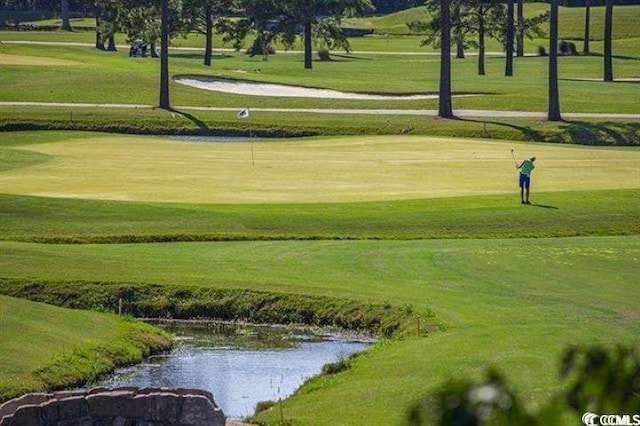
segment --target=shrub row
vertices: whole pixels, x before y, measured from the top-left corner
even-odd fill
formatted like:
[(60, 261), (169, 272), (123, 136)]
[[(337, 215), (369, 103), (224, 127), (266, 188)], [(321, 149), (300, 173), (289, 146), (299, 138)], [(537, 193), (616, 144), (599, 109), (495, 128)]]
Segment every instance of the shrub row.
[(210, 136), (287, 138), (316, 136), (321, 132), (291, 128), (258, 128), (246, 129), (233, 127), (205, 128), (173, 127), (164, 124), (150, 122), (145, 125), (112, 124), (95, 122), (63, 121), (52, 120), (43, 122), (17, 121), (8, 121), (0, 124), (0, 132), (41, 130), (48, 131), (71, 130), (139, 135), (165, 135), (188, 136)]
[(127, 134), (158, 135), (223, 136), (291, 138), (312, 136), (353, 135), (375, 135), (406, 134), (453, 137), (486, 138), (602, 146), (640, 146), (640, 126), (631, 120), (626, 121), (567, 121), (556, 126), (538, 119), (526, 120), (465, 119), (454, 122), (438, 120), (432, 117), (424, 117), (417, 121), (401, 116), (388, 116), (384, 121), (374, 116), (362, 118), (354, 125), (354, 121), (346, 117), (325, 117), (310, 121), (296, 119), (283, 123), (253, 121), (249, 124), (238, 124), (236, 119), (225, 119), (191, 118), (199, 123), (186, 123), (179, 113), (175, 114), (176, 118), (167, 118), (166, 114), (155, 116), (127, 116), (119, 112), (105, 111), (103, 116), (87, 115), (82, 112), (76, 112), (73, 117), (61, 118), (59, 113), (48, 118), (40, 114), (35, 120), (23, 109), (13, 111), (7, 108), (0, 116), (0, 132), (27, 130), (78, 130)]
[(117, 312), (142, 318), (209, 319), (277, 324), (301, 324), (325, 327), (334, 327), (385, 336), (422, 335), (440, 328), (433, 313), (425, 309), (419, 312), (410, 306), (397, 306), (386, 303), (377, 303), (317, 296), (273, 293), (236, 289), (221, 289), (196, 286), (173, 286), (149, 284), (134, 284), (91, 282), (70, 282), (48, 283), (0, 279), (0, 293), (12, 296), (69, 308), (97, 310), (111, 312)]

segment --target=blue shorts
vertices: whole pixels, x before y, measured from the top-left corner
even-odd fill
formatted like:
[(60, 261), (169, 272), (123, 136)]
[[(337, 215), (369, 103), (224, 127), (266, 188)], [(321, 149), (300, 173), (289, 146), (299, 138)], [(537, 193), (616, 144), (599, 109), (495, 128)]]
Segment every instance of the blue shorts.
[(519, 178), (519, 184), (520, 188), (529, 189), (530, 187), (530, 175), (526, 175), (522, 173), (520, 173)]

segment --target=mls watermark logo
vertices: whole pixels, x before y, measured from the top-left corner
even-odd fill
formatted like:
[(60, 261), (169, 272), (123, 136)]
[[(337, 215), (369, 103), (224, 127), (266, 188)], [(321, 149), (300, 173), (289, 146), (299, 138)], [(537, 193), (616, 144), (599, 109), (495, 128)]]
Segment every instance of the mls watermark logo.
[(596, 423), (597, 420), (599, 416), (596, 414), (589, 412), (585, 412), (582, 417), (582, 421), (585, 425), (590, 426), (596, 425), (599, 423)]
[(589, 412), (585, 412), (582, 417), (582, 422), (587, 426), (640, 426), (640, 415), (628, 415), (608, 414), (600, 415)]

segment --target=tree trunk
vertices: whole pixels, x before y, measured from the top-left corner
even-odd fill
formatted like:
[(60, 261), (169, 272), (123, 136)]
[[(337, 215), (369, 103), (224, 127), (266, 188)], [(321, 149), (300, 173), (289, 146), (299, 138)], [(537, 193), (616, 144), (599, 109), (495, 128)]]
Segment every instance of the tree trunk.
[(481, 5), (478, 8), (478, 39), (478, 75), (485, 75), (485, 32), (484, 11)]
[(517, 0), (517, 24), (516, 47), (516, 57), (524, 57), (524, 30), (523, 25), (524, 21), (523, 0)]
[(548, 83), (548, 121), (562, 121), (560, 110), (559, 101), (558, 78), (558, 4), (559, 0), (551, 0), (550, 5), (550, 33), (549, 60)]
[(585, 23), (584, 36), (583, 55), (590, 55), (589, 45), (590, 37), (590, 10), (591, 0), (585, 0)]
[(161, 42), (160, 65), (160, 84), (159, 107), (166, 110), (170, 109), (169, 84), (168, 41), (169, 43), (169, 21), (168, 0), (162, 0), (161, 23)]
[(71, 24), (70, 26), (69, 9), (69, 0), (61, 0), (61, 7), (62, 21), (61, 30), (66, 31), (72, 31)]
[(514, 32), (514, 0), (507, 0), (507, 12), (506, 35), (506, 55), (505, 72), (505, 76), (513, 76), (513, 54)]
[(456, 47), (456, 59), (465, 59), (464, 50), (464, 37), (462, 33), (461, 24), (461, 6), (460, 2), (456, 1), (452, 3), (452, 10), (450, 10), (450, 22), (458, 23), (453, 26), (453, 36)]
[(105, 50), (105, 47), (101, 32), (100, 31), (101, 19), (100, 21), (99, 11), (97, 11), (95, 21), (96, 19), (96, 31), (95, 48), (99, 50)]
[(451, 97), (451, 54), (450, 25), (450, 19), (449, 0), (440, 0), (440, 22), (441, 34), (440, 71), (439, 94), (439, 110), (438, 115), (443, 118), (454, 118)]
[(465, 58), (464, 49), (464, 41), (462, 36), (458, 31), (455, 35), (456, 47), (456, 58), (459, 59), (463, 59)]
[(267, 37), (263, 32), (261, 35), (260, 42), (262, 54), (262, 57), (263, 61), (268, 61), (269, 49), (269, 44), (267, 41)]
[(113, 52), (117, 51), (115, 40), (115, 36), (113, 34), (109, 36), (108, 40), (107, 51), (111, 51)]
[(205, 41), (204, 64), (206, 66), (211, 66), (212, 53), (213, 39), (213, 30), (212, 11), (212, 7), (210, 3), (206, 4), (205, 19), (206, 30)]
[(606, 8), (605, 7), (604, 50), (604, 81), (608, 82), (613, 81), (612, 49), (612, 37), (613, 15), (613, 0), (606, 0), (605, 4)]
[(311, 33), (312, 29), (311, 21), (307, 20), (304, 24), (304, 69), (312, 69), (312, 37)]

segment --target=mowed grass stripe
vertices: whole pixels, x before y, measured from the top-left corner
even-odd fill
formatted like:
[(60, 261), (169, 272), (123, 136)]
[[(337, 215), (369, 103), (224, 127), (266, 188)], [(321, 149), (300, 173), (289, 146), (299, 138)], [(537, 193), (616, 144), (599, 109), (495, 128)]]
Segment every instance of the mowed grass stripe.
[[(547, 318), (527, 317), (521, 307), (529, 304), (536, 310), (545, 310), (566, 305), (569, 300), (573, 300), (566, 309), (596, 308), (598, 299), (607, 307), (600, 314), (608, 313), (623, 318), (626, 312), (636, 310), (636, 298), (631, 296), (640, 291), (634, 283), (635, 267), (640, 257), (640, 239), (636, 236), (535, 239), (375, 241), (194, 242), (190, 243), (57, 245), (2, 241), (1, 271), (5, 278), (50, 281), (99, 281), (177, 285), (183, 284), (271, 291), (299, 294), (324, 294), (360, 298), (433, 305), (451, 323), (481, 324), (526, 316), (526, 322), (547, 322)], [(497, 304), (492, 311), (484, 311), (489, 305), (488, 300), (511, 301)], [(469, 293), (478, 299), (473, 303), (459, 304)]]
[(636, 235), (640, 234), (640, 189), (534, 194), (534, 206), (521, 206), (518, 194), (419, 200), (355, 203), (307, 204), (221, 205), (117, 202), (0, 195), (0, 209), (3, 225), (0, 231), (0, 240), (33, 241), (56, 243), (93, 243), (303, 239), (376, 239), (491, 238)]
[[(374, 137), (321, 138), (305, 140), (258, 141), (254, 143), (201, 143), (157, 137), (90, 135), (84, 139), (74, 137), (68, 141), (19, 145), (19, 149), (34, 153), (40, 162), (29, 167), (16, 167), (0, 173), (0, 193), (72, 198), (189, 203), (324, 203), (430, 198), (513, 193), (517, 191), (517, 174), (509, 149), (514, 149), (518, 158), (537, 156), (534, 184), (534, 192), (634, 188), (640, 188), (640, 178), (637, 173), (640, 152), (636, 149), (611, 149), (444, 138), (396, 136)], [(9, 150), (17, 149), (9, 134)]]

